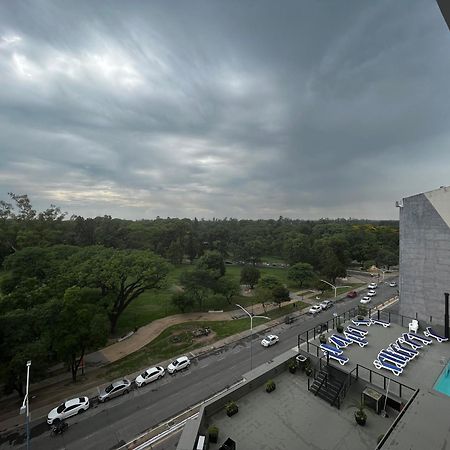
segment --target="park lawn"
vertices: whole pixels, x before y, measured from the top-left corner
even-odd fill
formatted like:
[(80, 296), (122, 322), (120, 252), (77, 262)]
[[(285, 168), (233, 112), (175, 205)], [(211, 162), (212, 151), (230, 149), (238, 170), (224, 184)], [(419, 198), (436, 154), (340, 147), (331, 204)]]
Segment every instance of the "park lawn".
[[(207, 342), (208, 345), (227, 337), (249, 329), (249, 320), (247, 318), (225, 321), (201, 321), (187, 322), (171, 326), (162, 332), (157, 338), (141, 349), (129, 355), (117, 362), (109, 365), (98, 376), (112, 378), (123, 376), (178, 356), (189, 352), (206, 344), (203, 340), (196, 341), (193, 337), (191, 332), (195, 329), (200, 328), (208, 328), (216, 334), (213, 340)], [(287, 305), (281, 308), (276, 308), (267, 312), (266, 315), (272, 319), (278, 318), (308, 305), (306, 303), (298, 302), (295, 310), (292, 305)], [(254, 318), (253, 325), (255, 327), (267, 321), (263, 319)], [(175, 334), (180, 341), (174, 342), (173, 337)]]
[[(356, 283), (354, 284), (349, 284), (350, 287), (338, 287), (337, 292), (337, 296), (338, 296), (344, 293), (358, 288), (365, 285), (365, 283)], [(334, 297), (334, 289), (329, 289), (318, 295), (317, 297), (321, 297), (317, 300), (329, 299)]]
[[(116, 336), (122, 336), (130, 331), (143, 326), (157, 319), (171, 315), (177, 314), (181, 311), (174, 307), (171, 301), (172, 296), (176, 289), (180, 275), (184, 271), (193, 269), (194, 265), (182, 265), (173, 268), (168, 275), (166, 285), (163, 289), (156, 291), (147, 291), (142, 294), (130, 304), (128, 308), (124, 311), (119, 320), (117, 326)], [(231, 304), (225, 301), (217, 303), (217, 299), (211, 298), (205, 301), (202, 308), (195, 307), (193, 311), (225, 310), (224, 311), (237, 309), (235, 305), (237, 303), (243, 306), (249, 306), (256, 300), (251, 296), (239, 296), (234, 297)], [(287, 270), (278, 268), (260, 268), (262, 276), (266, 275), (277, 276), (282, 283), (287, 283)], [(226, 274), (233, 278), (236, 282), (240, 282), (240, 272), (243, 266), (236, 266), (226, 265)]]

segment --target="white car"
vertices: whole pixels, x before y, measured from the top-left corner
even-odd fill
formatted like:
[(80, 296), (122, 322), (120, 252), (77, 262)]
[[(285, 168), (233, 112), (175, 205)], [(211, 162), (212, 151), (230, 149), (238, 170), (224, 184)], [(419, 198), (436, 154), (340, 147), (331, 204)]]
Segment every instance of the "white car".
[(369, 290), (367, 294), (367, 296), (372, 297), (376, 296), (376, 291), (374, 290)]
[(88, 397), (80, 397), (69, 400), (55, 408), (50, 411), (47, 418), (47, 424), (52, 425), (55, 421), (57, 422), (80, 413), (89, 409), (90, 405)]
[(309, 314), (313, 314), (314, 315), (321, 312), (322, 311), (322, 307), (319, 305), (314, 305), (308, 310)]
[(321, 301), (320, 306), (322, 310), (326, 310), (332, 307), (333, 307), (333, 302), (329, 300), (326, 300), (322, 302)]
[(165, 371), (163, 367), (159, 366), (155, 366), (157, 367), (152, 367), (147, 369), (135, 379), (135, 383), (137, 387), (140, 387), (161, 378), (165, 375)]
[(397, 283), (394, 281), (395, 282), (390, 282), (389, 285), (391, 287), (397, 287)]
[(366, 304), (370, 303), (371, 299), (372, 298), (368, 296), (364, 296), (360, 301), (361, 304)]
[(372, 282), (373, 283), (371, 283), (368, 285), (368, 289), (372, 290), (377, 288), (378, 286), (377, 284)]
[(173, 361), (167, 368), (168, 373), (171, 374), (189, 367), (190, 365), (190, 360), (185, 356), (181, 356)]
[(265, 347), (268, 347), (273, 345), (279, 342), (279, 337), (275, 335), (268, 335), (261, 341), (261, 345)]

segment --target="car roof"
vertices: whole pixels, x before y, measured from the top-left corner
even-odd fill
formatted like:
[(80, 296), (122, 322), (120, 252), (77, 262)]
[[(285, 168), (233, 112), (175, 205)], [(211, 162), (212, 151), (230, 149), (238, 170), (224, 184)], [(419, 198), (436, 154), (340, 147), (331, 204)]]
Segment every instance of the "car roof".
[(125, 379), (121, 379), (123, 380), (119, 380), (112, 383), (112, 386), (115, 387), (119, 385), (126, 384), (128, 384), (128, 381)]
[(182, 356), (180, 357), (179, 357), (175, 360), (182, 362), (180, 361), (184, 361), (188, 359), (187, 356)]
[(80, 404), (80, 403), (84, 402), (84, 398), (80, 397), (78, 398), (71, 399), (65, 402), (65, 406), (67, 407), (72, 406), (76, 404)]

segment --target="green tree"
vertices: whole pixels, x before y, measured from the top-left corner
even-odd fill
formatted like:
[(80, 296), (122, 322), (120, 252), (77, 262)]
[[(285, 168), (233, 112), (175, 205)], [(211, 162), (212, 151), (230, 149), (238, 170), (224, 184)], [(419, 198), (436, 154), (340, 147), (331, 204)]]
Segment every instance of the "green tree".
[(97, 246), (95, 247), (87, 247), (75, 255), (73, 259), (69, 262), (77, 274), (78, 279), (82, 286), (96, 287), (101, 290), (103, 301), (107, 306), (111, 327), (111, 334), (115, 331), (118, 320), (125, 309), (144, 292), (148, 290), (160, 289), (164, 284), (170, 266), (160, 257), (148, 251), (136, 250), (118, 250)]
[(54, 341), (54, 347), (60, 359), (66, 362), (70, 368), (73, 382), (76, 382), (76, 379), (78, 370), (87, 350), (97, 348), (106, 344), (108, 335), (109, 327), (108, 318), (103, 308), (94, 302), (99, 293), (88, 288), (73, 287), (67, 290), (63, 300), (57, 322), (53, 324), (54, 330), (52, 334)]
[(280, 286), (276, 286), (271, 290), (273, 300), (281, 307), (281, 303), (290, 300), (289, 291), (285, 286), (279, 285)]
[(217, 280), (221, 277), (225, 275), (225, 265), (223, 256), (217, 251), (207, 251), (198, 261), (196, 265), (197, 269), (209, 272), (210, 276)]
[(216, 285), (214, 288), (215, 292), (223, 296), (230, 305), (234, 296), (240, 295), (240, 287), (238, 283), (233, 279), (229, 277), (225, 276), (216, 281)]
[(288, 279), (294, 282), (301, 288), (304, 283), (312, 282), (316, 276), (312, 266), (307, 263), (297, 263), (289, 268), (288, 273)]
[(278, 286), (282, 285), (280, 279), (274, 276), (269, 275), (261, 278), (259, 285), (262, 288), (269, 289), (271, 290)]
[(240, 279), (240, 283), (245, 285), (249, 285), (251, 289), (254, 289), (254, 287), (258, 282), (260, 278), (260, 272), (257, 268), (245, 266), (241, 270)]

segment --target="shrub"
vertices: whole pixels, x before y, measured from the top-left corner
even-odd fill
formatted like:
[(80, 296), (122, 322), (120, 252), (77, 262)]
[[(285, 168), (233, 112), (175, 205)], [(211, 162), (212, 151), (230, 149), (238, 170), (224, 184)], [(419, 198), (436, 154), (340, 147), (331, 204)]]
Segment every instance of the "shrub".
[(293, 359), (291, 359), (289, 363), (288, 368), (291, 373), (295, 373), (297, 369), (297, 364), (295, 360)]
[(275, 390), (276, 389), (276, 385), (274, 381), (272, 380), (268, 380), (265, 387), (266, 391), (267, 392), (269, 393)]
[(319, 337), (319, 339), (320, 343), (325, 344), (326, 342), (326, 338), (324, 334), (321, 334)]
[(238, 406), (235, 401), (231, 401), (227, 403), (225, 407), (226, 411), (226, 414), (230, 417), (238, 412)]
[(208, 429), (209, 439), (209, 441), (213, 443), (217, 443), (218, 441), (218, 437), (219, 431), (218, 427), (214, 426), (210, 426)]

